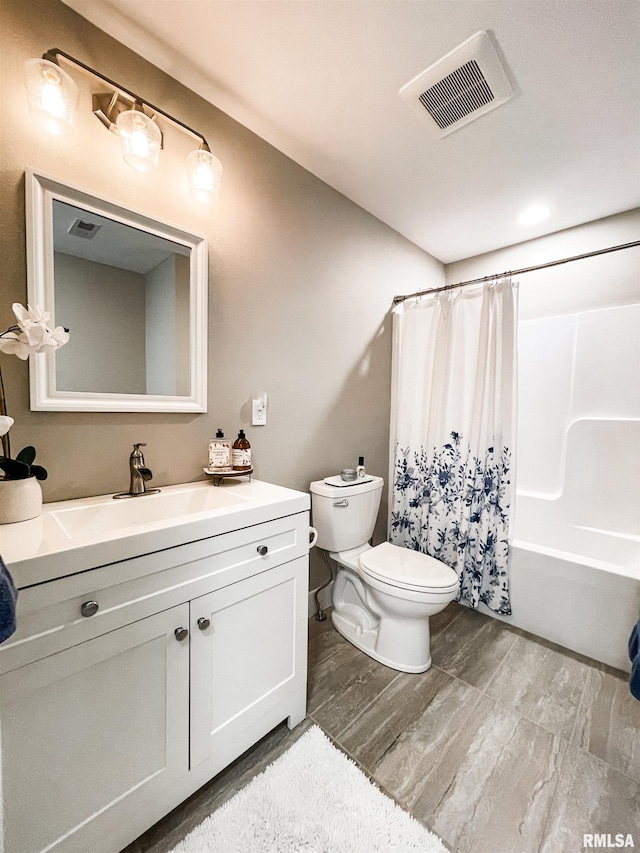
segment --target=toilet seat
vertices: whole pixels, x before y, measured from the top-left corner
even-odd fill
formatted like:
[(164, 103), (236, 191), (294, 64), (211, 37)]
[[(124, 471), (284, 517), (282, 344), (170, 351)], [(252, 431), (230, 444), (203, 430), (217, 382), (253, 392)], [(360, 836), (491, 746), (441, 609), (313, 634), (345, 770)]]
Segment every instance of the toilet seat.
[(365, 577), (402, 589), (440, 595), (446, 595), (457, 590), (459, 585), (457, 574), (448, 566), (442, 562), (425, 554), (385, 542), (373, 548), (369, 548), (361, 553), (358, 561), (360, 570)]

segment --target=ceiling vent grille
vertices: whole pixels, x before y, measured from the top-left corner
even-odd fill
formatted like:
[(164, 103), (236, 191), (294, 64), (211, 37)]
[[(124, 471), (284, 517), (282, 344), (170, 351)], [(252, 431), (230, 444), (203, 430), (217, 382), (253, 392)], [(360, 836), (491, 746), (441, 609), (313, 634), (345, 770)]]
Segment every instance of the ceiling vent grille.
[(459, 68), (419, 96), (419, 100), (429, 112), (439, 128), (445, 129), (469, 115), (476, 110), (493, 100), (494, 96), (476, 61), (472, 60)]
[(102, 226), (101, 224), (95, 223), (77, 218), (68, 229), (69, 234), (86, 239), (93, 239)]
[(500, 105), (512, 97), (513, 89), (487, 32), (480, 31), (415, 78), (400, 90), (400, 95), (423, 122), (445, 136)]

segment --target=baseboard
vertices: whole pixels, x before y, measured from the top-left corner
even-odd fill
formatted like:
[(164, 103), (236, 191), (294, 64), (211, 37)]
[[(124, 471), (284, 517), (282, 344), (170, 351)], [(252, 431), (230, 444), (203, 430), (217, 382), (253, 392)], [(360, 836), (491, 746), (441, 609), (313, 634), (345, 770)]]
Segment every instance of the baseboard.
[[(321, 609), (324, 610), (331, 606), (332, 602), (333, 580), (329, 585), (322, 589), (319, 595), (319, 601)], [(308, 618), (316, 614), (317, 610), (315, 599), (315, 596), (317, 589), (310, 590), (308, 596)]]

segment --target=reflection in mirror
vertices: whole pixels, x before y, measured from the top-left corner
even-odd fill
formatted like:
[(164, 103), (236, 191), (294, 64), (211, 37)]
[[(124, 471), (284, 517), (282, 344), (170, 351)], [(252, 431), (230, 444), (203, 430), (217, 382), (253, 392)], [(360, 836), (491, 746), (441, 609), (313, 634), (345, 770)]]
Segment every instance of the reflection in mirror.
[(64, 317), (66, 326), (74, 329), (73, 344), (67, 352), (56, 355), (56, 388), (62, 391), (73, 391), (186, 396), (189, 392), (189, 249), (163, 238), (114, 221), (69, 204), (53, 200), (54, 277), (55, 281), (55, 316)]
[(31, 408), (35, 410), (90, 411), (206, 411), (207, 246), (204, 239), (59, 182), (47, 176), (27, 170), (27, 214), (29, 302), (49, 312), (56, 321), (73, 331), (70, 344), (58, 352), (42, 354), (30, 362)]

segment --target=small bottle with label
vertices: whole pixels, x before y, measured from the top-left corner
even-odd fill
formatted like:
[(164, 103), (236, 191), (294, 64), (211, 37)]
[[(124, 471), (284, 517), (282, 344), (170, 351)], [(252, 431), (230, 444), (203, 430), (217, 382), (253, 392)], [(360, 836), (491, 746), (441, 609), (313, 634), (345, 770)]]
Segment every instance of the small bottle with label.
[(358, 465), (356, 469), (356, 475), (357, 479), (364, 478), (366, 473), (364, 461), (364, 456), (360, 456), (358, 461)]
[(232, 454), (232, 465), (234, 471), (247, 471), (252, 468), (251, 449), (250, 444), (245, 435), (244, 431), (240, 430), (237, 438), (233, 445)]
[(218, 471), (231, 471), (231, 444), (230, 439), (226, 439), (222, 430), (218, 428), (215, 438), (211, 439), (209, 443), (209, 468)]

